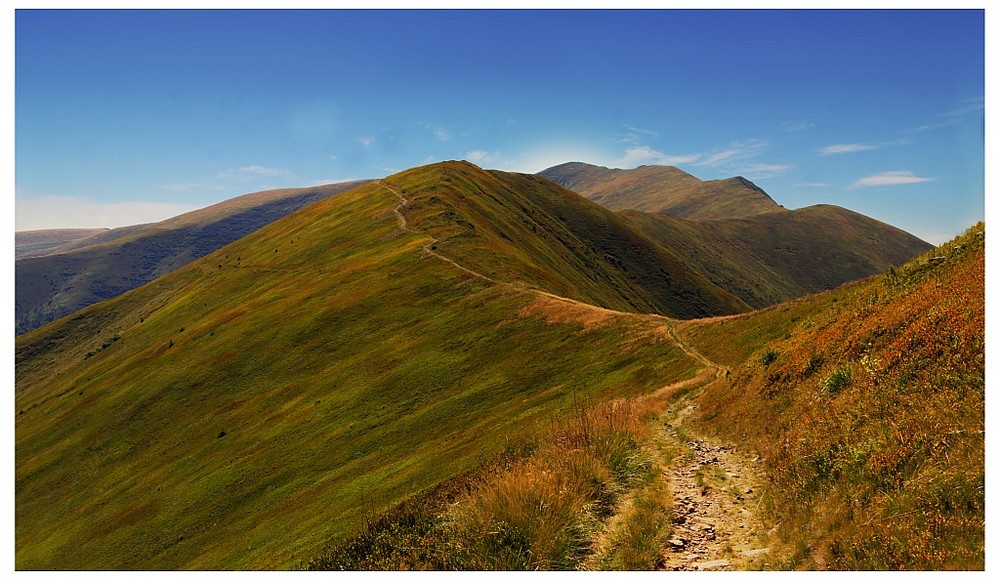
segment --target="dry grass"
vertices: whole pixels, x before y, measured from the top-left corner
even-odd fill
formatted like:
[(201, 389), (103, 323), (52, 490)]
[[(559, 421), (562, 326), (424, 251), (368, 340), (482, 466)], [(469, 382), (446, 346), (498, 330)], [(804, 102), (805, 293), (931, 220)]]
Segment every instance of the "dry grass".
[[(565, 570), (582, 568), (594, 550), (594, 542), (612, 516), (626, 504), (625, 498), (654, 501), (654, 495), (663, 493), (662, 486), (650, 490), (653, 457), (643, 443), (648, 440), (652, 407), (632, 402), (615, 401), (577, 412), (573, 419), (551, 424), (471, 473), (449, 482), (440, 491), (390, 511), (358, 537), (326, 549), (324, 555), (309, 562), (309, 569), (461, 569), (484, 570)], [(665, 532), (646, 533), (663, 522), (647, 521), (657, 510), (642, 510), (644, 515), (636, 515), (630, 501), (627, 527), (610, 551), (605, 550), (605, 561), (612, 561), (625, 544), (658, 542)], [(620, 561), (643, 568), (637, 557)], [(662, 553), (662, 546), (647, 547), (647, 554)]]
[[(821, 297), (823, 307), (786, 326), (787, 332), (751, 353), (734, 373), (732, 383), (711, 386), (700, 404), (704, 426), (759, 453), (773, 480), (768, 498), (771, 515), (782, 521), (779, 535), (788, 547), (781, 564), (797, 568), (826, 567), (841, 569), (981, 569), (984, 564), (984, 344), (983, 228), (981, 224), (954, 242), (932, 252), (887, 275), (840, 290), (832, 297)], [(747, 319), (726, 325), (730, 334), (762, 332)], [(779, 354), (767, 365), (761, 364), (761, 357), (769, 348)]]
[(617, 314), (602, 308), (578, 302), (574, 302), (545, 294), (539, 293), (531, 303), (520, 312), (521, 316), (534, 316), (539, 317), (551, 324), (569, 324), (574, 323), (581, 324), (584, 332), (605, 326), (612, 317)]

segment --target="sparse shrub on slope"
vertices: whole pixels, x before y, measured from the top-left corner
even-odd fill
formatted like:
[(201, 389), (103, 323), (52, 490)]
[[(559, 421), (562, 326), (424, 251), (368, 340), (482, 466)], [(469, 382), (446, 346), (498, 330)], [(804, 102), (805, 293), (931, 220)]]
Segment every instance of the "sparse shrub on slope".
[[(704, 426), (733, 441), (743, 442), (760, 455), (773, 483), (767, 499), (771, 515), (780, 523), (780, 537), (790, 548), (783, 556), (786, 567), (825, 567), (841, 569), (981, 569), (984, 565), (984, 229), (981, 223), (954, 241), (911, 262), (889, 275), (837, 290), (835, 302), (827, 296), (816, 299), (825, 306), (794, 326), (790, 337), (771, 341), (769, 346), (783, 355), (767, 367), (752, 359), (734, 370), (732, 383), (712, 386), (700, 404)], [(726, 333), (758, 332), (760, 326), (751, 321), (730, 321)], [(809, 310), (808, 304), (789, 313)]]

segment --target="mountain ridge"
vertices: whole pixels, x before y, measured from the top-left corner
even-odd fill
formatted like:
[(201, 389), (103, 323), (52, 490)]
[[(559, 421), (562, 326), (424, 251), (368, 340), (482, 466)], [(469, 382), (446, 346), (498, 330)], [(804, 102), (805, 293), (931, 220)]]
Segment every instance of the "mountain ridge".
[(277, 189), (243, 195), (156, 223), (121, 227), (73, 240), (52, 249), (49, 255), (20, 259), (15, 264), (15, 332), (20, 334), (91, 304), (120, 294), (150, 281), (247, 234), (276, 219), (317, 201), (359, 185), (365, 181), (354, 181), (315, 187)]
[(648, 165), (630, 169), (614, 169), (578, 162), (569, 162), (543, 170), (538, 173), (615, 211), (630, 209), (651, 213), (658, 213), (680, 218), (704, 220), (721, 218), (744, 217), (760, 213), (784, 211), (763, 189), (742, 177), (704, 181), (673, 166)]
[[(435, 168), (387, 179), (410, 203), (374, 182), (311, 205), (141, 287), (20, 336), (16, 342), (17, 568), (212, 569), (286, 568), (297, 557), (364, 525), (366, 515), (476, 465), (477, 457), (534, 422), (570, 413), (576, 397), (596, 401), (645, 393), (692, 374), (697, 366), (661, 331), (662, 322), (637, 314), (613, 314), (528, 291), (527, 280), (509, 279), (494, 284), (426, 253), (424, 246), (444, 237), (422, 231), (428, 224), (460, 234), (464, 228), (427, 200), (443, 193), (423, 191), (423, 210), (415, 199), (421, 175)], [(459, 189), (449, 194), (454, 203), (483, 196), (467, 178), (492, 184), (491, 174), (464, 165), (449, 173)], [(452, 236), (435, 251), (452, 256), (463, 239)], [(593, 321), (585, 325), (569, 312), (585, 310)], [(527, 256), (507, 248), (510, 259)], [(539, 180), (540, 193), (554, 186)]]

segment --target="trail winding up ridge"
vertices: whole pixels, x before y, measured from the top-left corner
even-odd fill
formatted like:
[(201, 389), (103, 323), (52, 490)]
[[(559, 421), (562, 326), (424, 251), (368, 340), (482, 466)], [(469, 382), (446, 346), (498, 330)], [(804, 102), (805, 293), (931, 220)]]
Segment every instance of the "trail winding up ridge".
[[(685, 421), (696, 408), (694, 404), (689, 404), (678, 412), (675, 419), (667, 424), (661, 435), (673, 445), (683, 447), (685, 452), (679, 453), (665, 474), (672, 490), (673, 504), (664, 508), (672, 513), (673, 535), (666, 547), (662, 567), (668, 570), (715, 570), (751, 567), (757, 559), (768, 552), (768, 548), (758, 547), (765, 533), (755, 527), (757, 503), (753, 492), (763, 478), (728, 445), (721, 445), (691, 435), (684, 428)], [(657, 314), (639, 314), (608, 309), (536, 289), (497, 280), (469, 268), (432, 249), (440, 241), (428, 233), (411, 228), (403, 212), (410, 202), (401, 192), (382, 179), (378, 184), (396, 196), (400, 202), (393, 208), (400, 230), (430, 238), (421, 248), (427, 254), (481, 280), (517, 291), (612, 315), (658, 321), (674, 343), (687, 355), (709, 370), (715, 376), (707, 379), (702, 375), (663, 387), (669, 389), (701, 383), (697, 388), (728, 379), (729, 369), (707, 358), (682, 339), (676, 332), (677, 321)]]

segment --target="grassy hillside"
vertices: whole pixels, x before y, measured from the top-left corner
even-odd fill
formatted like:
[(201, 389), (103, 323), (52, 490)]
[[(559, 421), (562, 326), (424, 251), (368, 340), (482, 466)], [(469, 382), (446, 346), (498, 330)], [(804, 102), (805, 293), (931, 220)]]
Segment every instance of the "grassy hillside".
[(688, 324), (681, 333), (705, 354), (734, 368), (730, 383), (711, 387), (699, 403), (701, 425), (757, 454), (772, 479), (766, 502), (787, 550), (774, 556), (781, 565), (794, 568), (879, 569), (982, 569), (984, 565), (984, 436), (985, 340), (984, 229), (981, 223), (957, 239), (879, 277), (851, 284), (835, 291), (751, 315)]
[(631, 170), (613, 169), (576, 162), (571, 162), (543, 170), (539, 174), (615, 211), (634, 210), (696, 220), (741, 217), (784, 210), (756, 185), (741, 177), (719, 180), (703, 181), (675, 167), (661, 166), (642, 166)]
[[(500, 450), (506, 437), (571, 410), (576, 400), (592, 403), (649, 392), (694, 373), (697, 365), (670, 341), (660, 321), (636, 315), (621, 315), (523, 290), (519, 285), (490, 283), (422, 250), (430, 236), (401, 229), (394, 189), (413, 197), (406, 214), (411, 228), (434, 232), (445, 254), (486, 266), (494, 254), (510, 258), (529, 283), (559, 284), (570, 273), (552, 274), (531, 265), (521, 246), (494, 243), (494, 231), (475, 207), (508, 201), (508, 194), (477, 185), (502, 178), (455, 163), (409, 172), (318, 202), (150, 283), (19, 337), (16, 343), (16, 567), (21, 568), (284, 568), (330, 541), (361, 530), (365, 517), (476, 465), (479, 455)], [(452, 180), (447, 195), (425, 183), (424, 171)], [(491, 218), (529, 222), (526, 204), (520, 212), (496, 211)], [(538, 255), (558, 265), (570, 255), (561, 249)], [(459, 235), (469, 223), (477, 228), (468, 251)], [(454, 216), (436, 210), (435, 199), (452, 204)], [(596, 283), (588, 290), (611, 297), (620, 290), (602, 292)]]
[(15, 268), (15, 330), (20, 334), (94, 303), (123, 293), (182, 266), (306, 205), (353, 187), (362, 182), (347, 182), (311, 188), (274, 190), (245, 195), (157, 223), (118, 228), (75, 239), (56, 247), (59, 253), (17, 261)]
[(747, 305), (727, 291), (712, 284), (708, 278), (692, 269), (683, 258), (668, 248), (664, 248), (616, 214), (538, 176), (482, 170), (468, 162), (451, 162), (400, 173), (386, 180), (412, 199), (405, 212), (417, 228), (437, 238), (436, 250), (495, 279), (538, 287), (561, 296), (619, 310), (660, 313), (680, 319), (749, 310)]
[(659, 243), (688, 258), (690, 264), (717, 285), (728, 290), (755, 308), (762, 308), (805, 295), (831, 289), (849, 281), (888, 271), (932, 247), (915, 236), (881, 222), (836, 206), (818, 205), (795, 210), (765, 213), (744, 218), (695, 221), (631, 211), (621, 212), (623, 216)]

